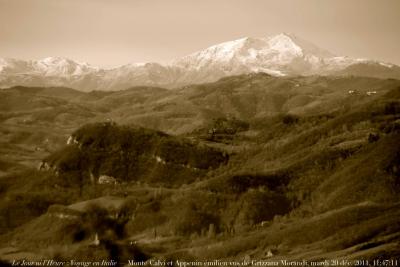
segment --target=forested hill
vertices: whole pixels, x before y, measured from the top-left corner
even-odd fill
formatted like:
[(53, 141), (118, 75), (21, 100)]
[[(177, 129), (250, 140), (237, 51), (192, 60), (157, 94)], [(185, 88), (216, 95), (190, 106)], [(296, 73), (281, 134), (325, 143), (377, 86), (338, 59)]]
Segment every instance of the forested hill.
[(114, 123), (106, 122), (85, 125), (71, 134), (69, 144), (65, 147), (49, 156), (45, 161), (64, 179), (84, 179), (78, 183), (89, 183), (91, 175), (97, 180), (100, 176), (105, 175), (113, 177), (119, 182), (156, 182), (165, 186), (176, 186), (192, 182), (203, 175), (205, 171), (216, 168), (228, 162), (228, 157), (226, 153), (217, 149), (181, 138), (171, 136), (161, 132), (137, 127), (119, 126)]

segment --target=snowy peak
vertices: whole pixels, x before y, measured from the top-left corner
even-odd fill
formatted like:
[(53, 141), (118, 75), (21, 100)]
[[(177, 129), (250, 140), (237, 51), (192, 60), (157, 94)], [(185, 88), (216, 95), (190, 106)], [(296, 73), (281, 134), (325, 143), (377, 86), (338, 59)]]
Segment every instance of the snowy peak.
[[(266, 70), (271, 69), (272, 73), (281, 72), (281, 70), (273, 70), (275, 66), (280, 66), (287, 65), (294, 61), (304, 61), (305, 65), (311, 65), (320, 64), (324, 59), (334, 57), (335, 55), (321, 48), (294, 35), (283, 33), (271, 37), (259, 38), (247, 37), (215, 45), (182, 58), (174, 61), (171, 65), (177, 65), (183, 68), (198, 69), (212, 66), (225, 65), (224, 69), (228, 69), (226, 65), (230, 64), (230, 69), (240, 68), (241, 69), (247, 69), (251, 71), (255, 69), (262, 69)], [(310, 70), (315, 67), (309, 66)]]
[(63, 76), (74, 75), (80, 75), (84, 74), (98, 70), (98, 68), (91, 67), (88, 63), (79, 63), (74, 61), (67, 58), (59, 57), (48, 57), (34, 62), (32, 62), (33, 67), (39, 71), (43, 72), (47, 76), (52, 76), (59, 75)]
[(67, 58), (59, 57), (48, 57), (43, 59), (37, 60), (29, 60), (27, 61), (15, 59), (0, 59), (0, 74), (27, 74), (49, 76), (60, 76), (67, 77), (73, 75), (81, 75), (91, 73), (99, 70), (99, 68), (90, 66), (88, 63), (79, 63)]
[(316, 45), (297, 36), (291, 33), (282, 33), (275, 36), (269, 38), (270, 40), (270, 45), (274, 44), (274, 48), (278, 51), (282, 51), (284, 49), (292, 50), (296, 50), (300, 49), (304, 55), (313, 55), (320, 58), (327, 58), (334, 57), (336, 55), (326, 50), (321, 48)]
[(294, 54), (301, 55), (303, 51), (301, 47), (297, 44), (295, 43), (291, 37), (286, 34), (280, 34), (275, 36), (274, 36), (267, 39), (268, 49), (283, 53), (285, 52), (289, 52)]
[(61, 57), (47, 57), (45, 58), (37, 61), (37, 62), (42, 64), (51, 65), (70, 64), (75, 64), (75, 62), (67, 58)]
[(177, 60), (173, 61), (171, 65), (177, 65), (181, 67), (187, 68), (194, 67), (194, 68), (208, 64), (216, 61), (221, 62), (228, 62), (231, 60), (244, 44), (246, 38), (242, 38), (237, 40), (225, 42), (223, 43), (211, 46), (205, 50), (199, 51), (184, 57)]

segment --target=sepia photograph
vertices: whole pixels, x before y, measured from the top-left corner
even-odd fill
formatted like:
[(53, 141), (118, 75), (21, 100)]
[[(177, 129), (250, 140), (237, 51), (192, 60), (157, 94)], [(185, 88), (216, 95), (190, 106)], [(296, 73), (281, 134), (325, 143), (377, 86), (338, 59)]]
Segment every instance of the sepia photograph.
[(57, 267), (128, 266), (175, 267), (356, 266), (361, 267), (400, 266), (400, 0), (0, 0), (0, 266)]

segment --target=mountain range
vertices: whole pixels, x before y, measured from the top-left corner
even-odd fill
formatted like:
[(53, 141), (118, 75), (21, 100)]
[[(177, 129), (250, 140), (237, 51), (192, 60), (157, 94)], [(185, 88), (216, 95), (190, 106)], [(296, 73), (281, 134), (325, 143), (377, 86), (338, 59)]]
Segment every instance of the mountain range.
[(248, 37), (215, 45), (205, 49), (164, 64), (154, 63), (135, 63), (107, 69), (93, 66), (87, 63), (80, 63), (63, 57), (50, 57), (39, 60), (24, 60), (4, 58), (0, 58), (0, 89), (18, 85), (27, 86), (61, 86), (68, 87), (83, 91), (102, 90), (109, 91), (121, 90), (134, 86), (160, 86), (170, 88), (215, 81), (223, 77), (254, 72), (263, 72), (274, 76), (343, 75), (367, 76), (378, 78), (400, 78), (400, 67), (396, 65), (368, 59), (356, 59), (343, 56), (338, 56), (294, 35), (282, 33), (271, 37), (259, 38)]

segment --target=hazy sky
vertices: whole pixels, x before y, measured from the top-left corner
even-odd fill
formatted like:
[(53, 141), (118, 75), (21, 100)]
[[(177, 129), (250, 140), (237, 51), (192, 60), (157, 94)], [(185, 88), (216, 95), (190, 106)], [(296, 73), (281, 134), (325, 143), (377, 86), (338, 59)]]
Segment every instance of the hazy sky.
[(292, 33), (336, 54), (369, 58), (400, 64), (400, 0), (241, 0), (46, 0), (0, 0), (0, 57), (8, 57), (24, 59), (38, 59), (50, 56), (63, 56), (101, 66), (111, 66), (129, 63), (154, 61), (163, 62), (200, 50), (214, 44), (247, 36), (260, 37), (286, 32)]

